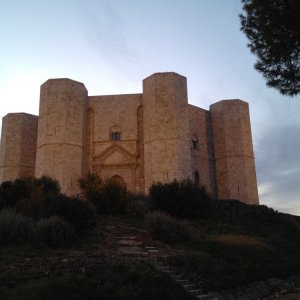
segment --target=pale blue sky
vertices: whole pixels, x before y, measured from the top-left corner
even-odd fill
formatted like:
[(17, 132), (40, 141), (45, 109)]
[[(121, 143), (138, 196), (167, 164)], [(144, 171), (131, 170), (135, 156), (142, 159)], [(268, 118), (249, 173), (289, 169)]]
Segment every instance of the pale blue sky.
[(134, 93), (142, 91), (142, 79), (156, 72), (174, 71), (188, 78), (189, 103), (208, 109), (209, 105), (219, 100), (237, 98), (249, 101), (260, 198), (260, 202), (281, 211), (300, 215), (300, 118), (300, 97), (291, 98), (282, 96), (275, 90), (266, 87), (264, 79), (253, 67), (255, 58), (246, 46), (247, 40), (240, 30), (239, 15), (242, 6), (239, 0), (52, 0), (0, 0), (0, 118), (10, 112), (24, 112), (38, 114), (40, 84), (50, 78), (67, 77), (84, 83), (90, 95)]

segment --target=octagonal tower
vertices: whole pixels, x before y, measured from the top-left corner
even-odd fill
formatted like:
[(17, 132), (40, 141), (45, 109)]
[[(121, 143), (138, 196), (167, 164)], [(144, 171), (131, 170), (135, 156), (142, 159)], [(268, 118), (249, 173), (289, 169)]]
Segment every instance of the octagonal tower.
[(36, 170), (35, 174), (37, 178), (45, 174), (59, 181), (62, 192), (70, 195), (79, 194), (78, 179), (86, 175), (88, 170), (86, 148), (87, 90), (83, 84), (69, 79), (50, 79), (41, 86), (37, 147)]

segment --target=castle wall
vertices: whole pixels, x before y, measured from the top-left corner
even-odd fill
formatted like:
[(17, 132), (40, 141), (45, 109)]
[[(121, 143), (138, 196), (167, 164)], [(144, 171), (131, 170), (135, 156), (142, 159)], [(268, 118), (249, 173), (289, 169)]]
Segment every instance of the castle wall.
[(86, 175), (88, 170), (86, 150), (86, 139), (87, 133), (86, 129), (87, 115), (87, 91), (83, 84), (69, 79), (52, 79), (47, 81), (41, 86), (40, 105), (37, 148), (36, 170), (35, 174), (37, 178), (45, 174), (59, 181), (62, 192), (70, 195), (74, 195), (80, 192), (78, 185), (78, 179)]
[(236, 199), (251, 204), (258, 204), (258, 197), (248, 103), (238, 100), (223, 100), (210, 106), (210, 111), (205, 110), (188, 104), (186, 78), (176, 73), (156, 73), (143, 80), (143, 94), (96, 96), (88, 96), (85, 86), (81, 83), (68, 79), (50, 79), (41, 86), (40, 109), (39, 117), (26, 114), (9, 114), (3, 118), (0, 158), (0, 182), (26, 176), (37, 176), (47, 175), (59, 181), (63, 193), (74, 195), (81, 192), (77, 181), (89, 173), (95, 173), (104, 179), (112, 177), (125, 185), (129, 191), (146, 193), (154, 182), (168, 182), (190, 178), (205, 186), (208, 192), (221, 199)]
[(153, 182), (168, 182), (175, 179), (179, 180), (191, 178), (191, 158), (190, 139), (189, 116), (189, 110), (187, 100), (187, 93), (186, 78), (175, 73), (155, 73), (143, 81), (143, 97), (144, 119), (144, 159), (145, 181), (145, 191), (146, 193)]
[(248, 104), (240, 100), (223, 100), (210, 106), (211, 113), (216, 166), (216, 172), (217, 192), (218, 198), (225, 199), (237, 199), (249, 204), (258, 204), (258, 196), (254, 160)]
[[(104, 178), (116, 176), (123, 178), (128, 189), (133, 192), (140, 191), (140, 179), (137, 173), (138, 166), (137, 161), (138, 151), (137, 147), (138, 133), (138, 128), (137, 111), (142, 101), (142, 94), (132, 94), (128, 95), (98, 96), (89, 97), (89, 120), (90, 144), (90, 172), (95, 173)], [(112, 130), (120, 130), (120, 140), (112, 140)]]
[(6, 115), (2, 120), (2, 128), (0, 152), (0, 182), (12, 180), (22, 177), (33, 177), (35, 173), (36, 143), (37, 145), (37, 133), (38, 117), (33, 115), (22, 113), (12, 113)]
[(192, 172), (194, 180), (196, 179), (196, 172), (198, 172), (199, 178), (199, 183), (205, 187), (210, 194), (215, 195), (215, 184), (214, 163), (213, 150), (211, 146), (210, 118), (210, 113), (206, 110), (196, 107), (192, 105), (189, 105), (189, 115), (191, 147), (191, 160)]

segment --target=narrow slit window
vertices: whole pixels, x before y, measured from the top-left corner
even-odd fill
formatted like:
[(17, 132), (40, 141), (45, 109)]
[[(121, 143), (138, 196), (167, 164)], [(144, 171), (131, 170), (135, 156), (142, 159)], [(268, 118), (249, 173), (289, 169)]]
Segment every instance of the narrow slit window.
[(192, 138), (192, 149), (198, 149), (198, 138), (195, 134)]
[(195, 171), (194, 174), (194, 180), (196, 184), (199, 184), (200, 180), (199, 172), (197, 171)]

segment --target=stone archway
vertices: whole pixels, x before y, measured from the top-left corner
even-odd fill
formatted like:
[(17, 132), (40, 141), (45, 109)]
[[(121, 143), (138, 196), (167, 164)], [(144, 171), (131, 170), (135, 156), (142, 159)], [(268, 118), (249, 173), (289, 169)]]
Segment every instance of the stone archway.
[(126, 184), (124, 180), (121, 176), (117, 175), (115, 175), (112, 177), (112, 181), (113, 180), (118, 183), (123, 187), (126, 188)]

